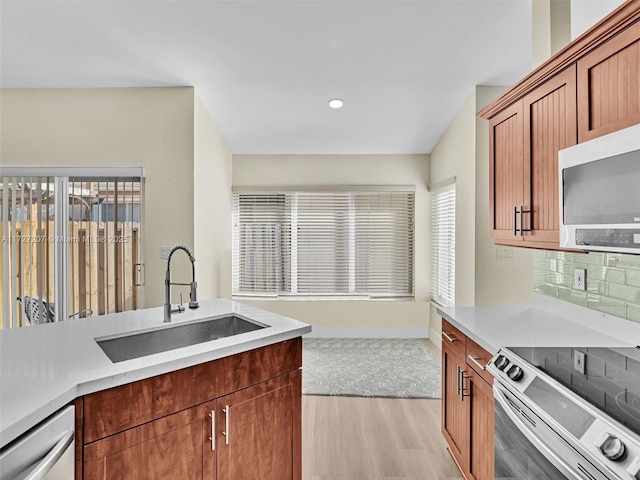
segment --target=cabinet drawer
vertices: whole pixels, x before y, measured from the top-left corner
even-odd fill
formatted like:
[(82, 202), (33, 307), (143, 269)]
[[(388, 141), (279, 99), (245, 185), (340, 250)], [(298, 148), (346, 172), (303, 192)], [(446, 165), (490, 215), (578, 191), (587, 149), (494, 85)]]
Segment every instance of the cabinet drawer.
[(301, 337), (248, 351), (216, 360), (84, 396), (84, 444), (88, 443), (179, 411), (301, 368), (302, 361), (302, 342)]
[(442, 318), (442, 342), (448, 346), (454, 353), (464, 358), (466, 354), (466, 345), (467, 337), (462, 332)]
[(492, 355), (471, 339), (467, 337), (466, 350), (466, 364), (470, 367), (486, 381), (490, 384), (493, 384), (493, 376), (484, 368), (490, 362)]

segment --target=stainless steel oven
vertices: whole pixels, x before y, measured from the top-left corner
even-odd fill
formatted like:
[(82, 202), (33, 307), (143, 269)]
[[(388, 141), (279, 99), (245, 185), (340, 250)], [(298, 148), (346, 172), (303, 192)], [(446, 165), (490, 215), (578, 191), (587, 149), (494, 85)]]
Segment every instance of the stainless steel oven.
[(607, 348), (527, 348), (501, 349), (492, 359), (489, 369), (494, 376), (495, 420), (495, 479), (511, 479), (640, 480), (640, 349), (634, 348), (611, 349)]

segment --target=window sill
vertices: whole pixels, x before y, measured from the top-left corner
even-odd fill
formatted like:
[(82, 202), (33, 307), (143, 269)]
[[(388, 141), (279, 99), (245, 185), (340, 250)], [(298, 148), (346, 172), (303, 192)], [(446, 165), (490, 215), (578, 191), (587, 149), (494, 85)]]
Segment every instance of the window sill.
[(265, 301), (269, 302), (274, 301), (295, 302), (302, 301), (367, 301), (378, 302), (382, 301), (407, 302), (411, 302), (415, 301), (415, 297), (382, 297), (378, 298), (374, 297), (356, 296), (253, 296), (233, 295), (231, 300), (238, 301)]

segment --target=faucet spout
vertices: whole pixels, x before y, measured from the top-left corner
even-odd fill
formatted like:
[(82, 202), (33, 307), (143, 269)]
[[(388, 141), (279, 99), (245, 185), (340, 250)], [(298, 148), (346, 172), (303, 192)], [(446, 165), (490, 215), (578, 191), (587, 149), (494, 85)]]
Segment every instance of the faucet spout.
[(179, 250), (184, 251), (188, 256), (192, 266), (192, 281), (188, 284), (190, 287), (190, 298), (188, 306), (191, 310), (199, 307), (197, 299), (197, 284), (195, 278), (195, 258), (191, 250), (185, 245), (175, 245), (170, 252), (167, 261), (167, 267), (165, 277), (165, 291), (164, 314), (164, 322), (171, 322), (171, 313), (180, 313), (184, 311), (184, 307), (180, 305), (174, 308), (171, 304), (171, 286), (178, 283), (171, 283), (171, 261), (174, 253)]

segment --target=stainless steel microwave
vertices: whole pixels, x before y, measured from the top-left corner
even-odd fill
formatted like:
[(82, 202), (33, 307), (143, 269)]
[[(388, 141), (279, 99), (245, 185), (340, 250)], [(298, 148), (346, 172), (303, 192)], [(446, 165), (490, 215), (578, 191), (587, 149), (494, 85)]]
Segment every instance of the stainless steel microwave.
[(640, 124), (634, 126), (561, 150), (559, 154), (560, 222), (560, 244), (561, 248), (640, 254)]

